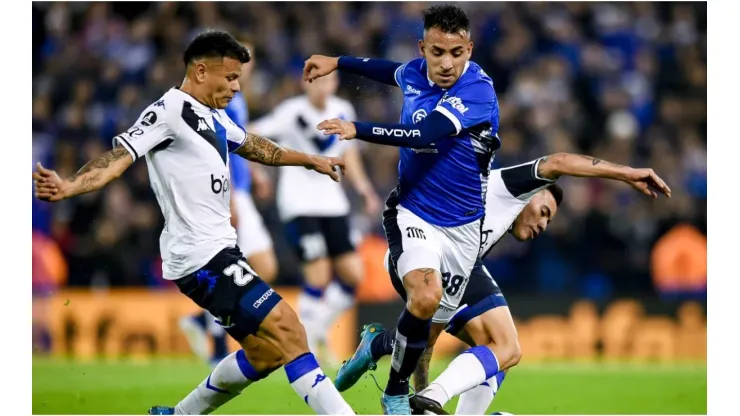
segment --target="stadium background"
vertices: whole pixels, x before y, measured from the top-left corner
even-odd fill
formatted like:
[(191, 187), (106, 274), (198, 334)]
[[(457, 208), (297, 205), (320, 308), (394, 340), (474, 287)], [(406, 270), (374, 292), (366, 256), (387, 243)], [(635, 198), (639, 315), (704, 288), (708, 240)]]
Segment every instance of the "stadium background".
[[(546, 233), (528, 244), (505, 239), (485, 261), (507, 295), (519, 327), (525, 362), (660, 362), (666, 365), (706, 362), (706, 200), (707, 196), (706, 93), (706, 3), (461, 3), (471, 16), (475, 60), (492, 76), (500, 100), (502, 145), (493, 167), (509, 166), (554, 152), (586, 153), (622, 164), (653, 168), (673, 188), (673, 199), (650, 200), (617, 182), (562, 179), (566, 201)], [(415, 58), (421, 29), (420, 12), (428, 3), (74, 3), (33, 3), (33, 158), (67, 175), (110, 146), (110, 138), (131, 124), (145, 106), (182, 80), (181, 52), (190, 38), (205, 28), (218, 28), (249, 37), (255, 44), (256, 66), (251, 85), (246, 87), (251, 119), (255, 120), (286, 98), (301, 93), (300, 74), (304, 60), (312, 54), (371, 56), (403, 61)], [(176, 326), (176, 319), (195, 308), (162, 278), (157, 242), (163, 221), (148, 183), (145, 164), (140, 163), (103, 191), (52, 206), (33, 200), (34, 376), (54, 378), (60, 356), (75, 359), (137, 357), (161, 359), (188, 355), (185, 343)], [(375, 319), (392, 325), (401, 307), (380, 264), (385, 248), (379, 218), (365, 218), (358, 208), (352, 218), (365, 237), (361, 249), (369, 273), (360, 290), (360, 305), (344, 316), (333, 331), (333, 348), (342, 357), (355, 348), (358, 325)], [(402, 99), (397, 90), (343, 74), (339, 95), (352, 101), (360, 119), (389, 122), (397, 120)], [(280, 267), (276, 287), (292, 301), (301, 279), (299, 265), (288, 247), (272, 199), (257, 202), (276, 244)], [(385, 197), (396, 182), (397, 149), (364, 144), (363, 157), (379, 196)], [(442, 361), (461, 346), (447, 337), (436, 353)], [(37, 385), (34, 377), (34, 413), (67, 411), (65, 407), (37, 408)], [(706, 393), (702, 400), (692, 413), (706, 413)], [(701, 370), (696, 388), (706, 388), (706, 372)]]

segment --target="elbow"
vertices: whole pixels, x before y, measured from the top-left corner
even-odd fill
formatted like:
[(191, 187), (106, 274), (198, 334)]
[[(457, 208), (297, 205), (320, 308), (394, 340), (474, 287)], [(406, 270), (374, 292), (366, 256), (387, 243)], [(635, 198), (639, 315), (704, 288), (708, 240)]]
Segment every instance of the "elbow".
[(546, 160), (545, 166), (541, 166), (542, 176), (549, 179), (556, 179), (564, 174), (566, 168), (568, 153), (558, 152), (560, 153), (555, 153), (547, 157), (547, 162)]

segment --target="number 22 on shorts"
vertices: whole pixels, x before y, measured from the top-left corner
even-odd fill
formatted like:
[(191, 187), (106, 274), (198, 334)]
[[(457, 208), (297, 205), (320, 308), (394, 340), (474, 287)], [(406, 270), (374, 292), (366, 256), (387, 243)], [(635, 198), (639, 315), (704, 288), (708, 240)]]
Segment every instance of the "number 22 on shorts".
[(233, 264), (224, 269), (223, 274), (227, 276), (232, 277), (236, 285), (241, 286), (245, 286), (254, 279), (257, 275), (249, 265), (243, 260), (239, 260), (236, 264)]

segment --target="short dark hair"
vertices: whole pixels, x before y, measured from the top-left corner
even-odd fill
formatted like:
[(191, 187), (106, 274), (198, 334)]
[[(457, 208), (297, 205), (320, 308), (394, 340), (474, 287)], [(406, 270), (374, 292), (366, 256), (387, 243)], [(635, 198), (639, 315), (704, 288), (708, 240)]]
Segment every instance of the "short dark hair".
[(227, 57), (237, 60), (242, 63), (246, 63), (250, 61), (251, 57), (248, 49), (238, 42), (235, 37), (224, 31), (208, 30), (201, 33), (194, 38), (187, 47), (183, 56), (183, 61), (186, 66), (193, 62), (194, 60), (207, 57), (211, 58), (220, 57), (222, 58)]
[(424, 30), (428, 30), (435, 27), (446, 33), (458, 33), (462, 31), (470, 32), (470, 22), (468, 17), (464, 10), (457, 6), (453, 5), (436, 5), (430, 7), (423, 12), (424, 26)]
[(559, 207), (563, 199), (564, 194), (563, 190), (560, 186), (555, 183), (548, 185), (545, 189), (549, 191), (553, 196), (556, 202), (556, 206), (558, 206)]

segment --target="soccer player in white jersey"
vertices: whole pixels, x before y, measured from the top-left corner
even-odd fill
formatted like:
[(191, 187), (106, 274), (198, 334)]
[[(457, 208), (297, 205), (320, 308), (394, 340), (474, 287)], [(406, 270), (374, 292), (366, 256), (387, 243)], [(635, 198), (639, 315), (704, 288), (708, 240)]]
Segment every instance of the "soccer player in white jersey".
[[(236, 230), (238, 244), (248, 263), (264, 282), (273, 283), (277, 273), (277, 263), (270, 234), (266, 227), (262, 218), (255, 205), (252, 193), (263, 198), (270, 193), (271, 184), (261, 165), (251, 163), (241, 157), (229, 158), (231, 201), (231, 221)], [(228, 350), (225, 330), (219, 325), (208, 311), (204, 310), (199, 313), (180, 318), (179, 325), (185, 335), (191, 349), (196, 355), (214, 367), (228, 355)], [(249, 118), (246, 95), (241, 91), (236, 93), (225, 109), (229, 118), (246, 131)], [(250, 84), (250, 79), (254, 64), (254, 51), (252, 42), (244, 39), (239, 40), (250, 52), (250, 62), (244, 64), (239, 81), (242, 88), (246, 90)], [(209, 337), (212, 347), (209, 353)]]
[[(361, 259), (355, 249), (357, 237), (350, 224), (350, 203), (341, 184), (321, 180), (300, 167), (282, 167), (280, 171), (276, 196), (280, 218), (285, 224), (288, 240), (301, 260), (304, 277), (304, 287), (298, 299), (298, 315), (306, 330), (309, 347), (319, 358), (334, 364), (335, 359), (330, 353), (325, 341), (332, 324), (341, 313), (353, 305), (355, 288), (365, 275)], [(311, 83), (303, 83), (305, 94), (285, 100), (266, 116), (250, 123), (250, 131), (268, 137), (292, 148), (306, 152), (315, 152), (326, 156), (343, 157), (347, 163), (346, 175), (357, 193), (363, 198), (365, 213), (372, 216), (379, 214), (380, 202), (364, 169), (359, 150), (354, 142), (340, 141), (337, 135), (325, 136), (315, 125), (328, 118), (355, 120), (355, 110), (350, 102), (335, 95), (339, 82), (337, 74), (333, 74)], [(338, 280), (331, 281), (336, 272)]]
[[(493, 154), (498, 149), (499, 107), (492, 80), (479, 65), (470, 60), (473, 48), (469, 18), (461, 8), (451, 5), (434, 5), (424, 12), (423, 37), (419, 42), (420, 57), (404, 64), (381, 59), (313, 56), (304, 65), (304, 78), (313, 81), (340, 69), (401, 88), (404, 98), (400, 124), (384, 124), (333, 119), (322, 122), (318, 127), (327, 134), (338, 134), (341, 139), (354, 139), (400, 147), (399, 184), (387, 200), (383, 223), (393, 262), (410, 297), (399, 319), (395, 347), (389, 378), (381, 402), (385, 414), (409, 414), (409, 379), (427, 344), (432, 323), (446, 323), (457, 308), (480, 250), (480, 229), (485, 211), (485, 192)], [(469, 349), (482, 370), (498, 372), (496, 352), (482, 346)]]
[[(517, 334), (510, 311), (499, 287), (479, 258), (474, 268), (460, 306), (448, 324), (435, 324), (432, 329), (429, 344), (415, 371), (415, 388), (419, 393), (410, 399), (414, 415), (429, 411), (436, 414), (446, 414), (442, 407), (457, 394), (462, 394), (455, 414), (483, 414), (501, 385), (508, 370), (520, 362), (521, 354)], [(507, 233), (522, 241), (532, 239), (546, 230), (563, 198), (563, 190), (554, 182), (562, 176), (602, 178), (626, 182), (639, 191), (655, 198), (658, 191), (670, 197), (671, 189), (650, 169), (636, 169), (581, 155), (558, 153), (515, 166), (492, 171), (488, 185), (485, 220), (482, 229), (482, 259)], [(472, 346), (485, 346), (496, 350), (501, 370), (496, 373), (475, 375), (476, 366), (471, 364), (472, 357), (465, 353), (457, 357), (437, 379), (428, 386), (428, 368), (434, 343), (443, 329)], [(336, 379), (338, 390), (343, 391), (352, 386), (369, 369), (373, 369), (380, 358), (392, 354), (395, 330), (387, 331), (379, 324), (366, 325), (356, 352), (345, 365)], [(406, 295), (395, 268), (385, 259), (396, 291), (405, 299)], [(485, 376), (485, 381), (473, 386), (467, 381)]]
[[(288, 381), (302, 400), (318, 414), (354, 414), (309, 351), (304, 330), (295, 313), (279, 295), (257, 276), (247, 263), (236, 242), (236, 232), (230, 222), (230, 190), (228, 161), (232, 152), (253, 162), (277, 166), (300, 166), (329, 176), (336, 181), (341, 179), (336, 167), (343, 168), (342, 159), (307, 154), (277, 145), (266, 138), (246, 132), (229, 119), (224, 110), (240, 87), (238, 79), (244, 63), (250, 60), (249, 52), (227, 32), (207, 31), (197, 36), (186, 48), (183, 59), (186, 69), (185, 77), (180, 87), (172, 88), (157, 101), (145, 109), (132, 127), (114, 138), (114, 148), (84, 165), (74, 176), (64, 179), (39, 164), (33, 174), (36, 198), (54, 202), (100, 189), (119, 176), (140, 157), (145, 157), (151, 184), (165, 218), (165, 223), (160, 240), (164, 278), (175, 282), (181, 291), (198, 305), (212, 313), (231, 336), (245, 348), (224, 358), (204, 381), (174, 407), (156, 406), (149, 409), (149, 414), (208, 414), (238, 395), (250, 384), (259, 380), (284, 363)], [(284, 359), (264, 367), (254, 366), (250, 361), (250, 353), (266, 349), (276, 349)]]

